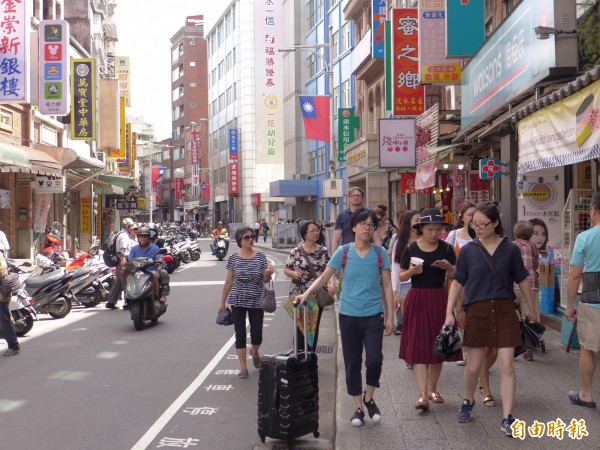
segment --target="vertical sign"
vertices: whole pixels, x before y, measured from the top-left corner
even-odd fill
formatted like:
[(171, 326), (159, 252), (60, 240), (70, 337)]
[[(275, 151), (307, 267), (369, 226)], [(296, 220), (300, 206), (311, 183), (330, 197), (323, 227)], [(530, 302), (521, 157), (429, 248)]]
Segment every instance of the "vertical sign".
[(31, 19), (30, 6), (33, 2), (14, 1), (3, 1), (0, 10), (0, 48), (1, 52), (0, 59), (0, 103), (29, 103), (29, 52), (30, 27)]
[(124, 162), (126, 158), (126, 123), (125, 102), (125, 98), (120, 96), (119, 101), (119, 140), (120, 144), (118, 149), (110, 150), (108, 152), (108, 157), (116, 158), (118, 163)]
[(229, 160), (232, 160), (237, 161), (238, 159), (238, 129), (236, 128), (233, 128), (229, 129)]
[(231, 195), (235, 195), (239, 194), (239, 190), (238, 167), (238, 162), (233, 162), (229, 164), (229, 192)]
[(424, 86), (420, 85), (418, 60), (419, 56), (418, 43), (419, 39), (418, 18), (418, 10), (414, 8), (392, 9), (393, 57), (393, 65), (394, 95), (393, 114), (400, 116), (416, 116), (424, 112)]
[(384, 58), (385, 42), (385, 23), (387, 15), (386, 14), (386, 0), (372, 0), (372, 58)]
[(128, 57), (117, 56), (115, 59), (115, 76), (118, 81), (119, 88), (119, 95), (125, 98), (125, 103), (127, 107), (131, 107), (130, 98), (130, 58)]
[[(484, 42), (485, 38), (485, 32), (484, 28), (485, 22), (485, 2), (480, 0), (446, 0), (446, 57), (469, 58), (473, 56)], [(539, 4), (538, 8), (543, 9)]]
[(71, 140), (96, 140), (96, 120), (95, 63), (94, 59), (88, 59), (71, 59), (71, 109), (72, 115)]
[(416, 120), (412, 118), (396, 119), (379, 119), (379, 167), (384, 168), (414, 168), (416, 164), (416, 128), (415, 124)]
[(446, 59), (445, 52), (446, 31), (445, 30), (446, 19), (445, 14), (445, 0), (419, 0), (419, 46), (420, 80), (426, 84), (460, 84), (461, 80), (462, 61), (457, 59)]
[(96, 210), (95, 213), (95, 233), (102, 242), (101, 232), (102, 228), (101, 224), (102, 220), (101, 207), (101, 199), (100, 195), (97, 195), (95, 199)]
[(190, 148), (191, 164), (197, 165), (200, 161), (199, 154), (199, 139), (198, 132), (195, 128), (191, 132), (191, 134), (192, 138), (190, 142)]
[(183, 178), (176, 178), (175, 181), (175, 199), (179, 200), (180, 199), (184, 198), (184, 182)]
[(41, 20), (39, 26), (39, 59), (40, 63), (39, 86), (40, 97), (39, 106), (40, 113), (47, 115), (67, 115), (70, 109), (68, 57), (69, 39), (69, 23), (64, 20)]
[(354, 116), (354, 108), (338, 108), (338, 161), (342, 162), (345, 161), (345, 146), (355, 141), (354, 140), (354, 129), (360, 127), (360, 118)]
[(91, 199), (87, 198), (81, 198), (81, 233), (86, 234), (91, 234)]
[[(254, 1), (255, 20), (254, 25), (254, 42), (255, 80), (256, 84), (255, 95), (255, 133), (256, 164), (283, 164), (283, 65), (282, 54), (277, 49), (285, 46), (284, 35), (283, 0)], [(258, 186), (259, 190), (267, 189), (268, 185)]]

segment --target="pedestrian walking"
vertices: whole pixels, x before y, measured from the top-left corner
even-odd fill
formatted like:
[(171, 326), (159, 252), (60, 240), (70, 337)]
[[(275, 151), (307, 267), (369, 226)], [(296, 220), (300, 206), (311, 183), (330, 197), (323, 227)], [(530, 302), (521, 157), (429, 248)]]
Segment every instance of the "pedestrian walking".
[[(120, 297), (123, 290), (126, 275), (125, 270), (125, 265), (130, 251), (137, 243), (137, 235), (138, 225), (130, 218), (125, 218), (122, 223), (123, 225), (123, 230), (119, 232), (116, 238), (116, 251), (120, 261), (115, 273), (115, 281), (110, 291), (105, 307), (112, 310), (118, 309), (116, 304)], [(128, 305), (124, 304), (123, 309), (128, 309)]]
[(239, 249), (236, 253), (231, 254), (226, 265), (227, 273), (218, 310), (218, 313), (226, 309), (226, 301), (231, 306), (235, 335), (235, 347), (240, 367), (239, 378), (248, 378), (249, 374), (246, 361), (246, 316), (250, 322), (251, 355), (255, 369), (260, 369), (260, 360), (259, 349), (262, 342), (262, 334), (264, 311), (260, 308), (259, 299), (263, 288), (263, 284), (269, 282), (276, 269), (268, 264), (266, 256), (254, 248), (254, 229), (247, 227), (242, 227), (236, 230), (235, 239)]
[[(592, 396), (592, 384), (596, 365), (595, 358), (600, 349), (600, 249), (600, 193), (595, 193), (591, 200), (589, 212), (592, 228), (581, 233), (576, 238), (571, 257), (567, 291), (567, 306), (565, 315), (568, 320), (574, 320), (577, 313), (577, 330), (581, 348), (579, 361), (580, 379), (580, 389), (569, 392), (568, 397), (571, 402), (584, 407), (595, 408), (596, 404)], [(574, 305), (581, 279), (583, 282), (582, 293), (576, 310)], [(585, 265), (585, 273), (582, 272)]]
[[(291, 278), (289, 294), (292, 299), (306, 291), (311, 283), (323, 273), (330, 258), (326, 248), (318, 244), (319, 229), (317, 221), (308, 221), (301, 225), (300, 232), (303, 242), (291, 251), (286, 263), (284, 274)], [(316, 323), (307, 325), (311, 328), (311, 338), (307, 343), (309, 351), (315, 351), (317, 345), (320, 323), (323, 310), (319, 307), (316, 297), (314, 296), (307, 300), (309, 311), (317, 309), (318, 313)], [(298, 351), (304, 351), (304, 335), (308, 330), (301, 331), (300, 327), (303, 326), (303, 321), (299, 319), (296, 330), (297, 337)], [(335, 296), (335, 284), (332, 276), (327, 289), (331, 296)]]
[[(476, 233), (476, 238), (462, 247), (459, 253), (447, 302), (445, 325), (464, 324), (464, 343), (469, 349), (467, 362), (464, 373), (464, 399), (457, 416), (459, 422), (470, 422), (474, 402), (474, 392), (479, 374), (488, 348), (497, 348), (500, 377), (500, 389), (503, 413), (500, 430), (512, 437), (512, 424), (515, 420), (512, 415), (516, 386), (514, 359), (514, 347), (522, 345), (519, 323), (514, 301), (516, 297), (513, 288), (513, 282), (518, 283), (531, 310), (533, 310), (533, 303), (526, 269), (518, 247), (505, 236), (498, 207), (492, 203), (477, 204), (471, 224)], [(465, 312), (456, 314), (454, 310), (459, 293), (465, 287), (462, 305)], [(530, 317), (530, 322), (536, 320)]]
[[(334, 274), (343, 268), (345, 272), (339, 303), (339, 324), (345, 368), (347, 393), (353, 398), (356, 409), (350, 420), (353, 426), (360, 426), (364, 424), (363, 404), (373, 422), (380, 422), (381, 413), (373, 398), (374, 390), (380, 386), (379, 381), (381, 375), (383, 359), (382, 347), (384, 334), (391, 335), (393, 326), (393, 298), (390, 274), (390, 265), (386, 253), (382, 248), (371, 243), (374, 232), (377, 228), (378, 222), (377, 216), (372, 210), (360, 208), (351, 217), (350, 226), (354, 236), (354, 242), (338, 248), (331, 258), (326, 269), (297, 300), (302, 304), (312, 294), (325, 286)], [(363, 347), (365, 352), (366, 380), (366, 391), (362, 390), (362, 376), (361, 372)]]
[[(18, 341), (16, 333), (11, 321), (11, 313), (9, 309), (9, 304), (11, 300), (11, 293), (3, 294), (5, 293), (0, 292), (0, 333), (5, 340), (9, 348), (4, 352), (3, 356), (12, 356), (18, 354), (20, 351), (20, 345)], [(6, 260), (2, 251), (0, 253), (0, 285), (8, 273), (8, 269)]]
[[(388, 230), (388, 224), (386, 223), (387, 215), (387, 206), (382, 203), (378, 203), (373, 210), (377, 216), (378, 220), (378, 227), (374, 234), (373, 239), (374, 244), (381, 245), (387, 250), (387, 246), (383, 246), (382, 244), (384, 236), (385, 236)], [(387, 243), (389, 246), (389, 241)]]
[(334, 229), (332, 247), (332, 253), (335, 253), (339, 246), (349, 243), (354, 242), (354, 234), (352, 230), (351, 221), (353, 213), (362, 206), (365, 193), (360, 187), (349, 187), (348, 193), (349, 203), (349, 207), (341, 212), (337, 217)]
[(265, 219), (262, 219), (261, 228), (262, 228), (263, 238), (264, 242), (268, 241), (267, 240), (268, 233), (270, 229), (270, 228)]
[[(419, 222), (412, 226), (417, 230), (418, 239), (405, 247), (400, 260), (400, 281), (405, 282), (411, 279), (411, 287), (408, 291), (404, 305), (402, 324), (403, 330), (400, 346), (399, 357), (412, 366), (419, 397), (414, 405), (417, 410), (429, 410), (429, 401), (436, 403), (443, 403), (444, 399), (437, 389), (437, 384), (441, 374), (443, 359), (432, 351), (436, 337), (444, 323), (447, 298), (446, 280), (452, 273), (456, 258), (451, 246), (439, 238), (444, 226), (448, 225), (439, 211), (432, 207), (421, 212)], [(445, 361), (457, 360), (450, 358)]]
[(10, 245), (6, 235), (3, 230), (0, 230), (0, 252), (2, 252), (3, 253), (5, 258), (9, 258)]
[(261, 223), (260, 219), (257, 219), (255, 223), (254, 224), (255, 242), (258, 242), (259, 236), (260, 235)]

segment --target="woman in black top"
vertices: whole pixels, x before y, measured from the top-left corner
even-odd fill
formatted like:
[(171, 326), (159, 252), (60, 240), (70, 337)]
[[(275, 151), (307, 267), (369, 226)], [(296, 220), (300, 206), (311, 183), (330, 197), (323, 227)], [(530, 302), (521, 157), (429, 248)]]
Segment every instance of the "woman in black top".
[[(415, 407), (421, 410), (429, 410), (429, 400), (435, 403), (441, 403), (445, 400), (437, 391), (437, 385), (441, 372), (443, 359), (432, 352), (433, 344), (444, 323), (447, 292), (445, 287), (446, 279), (452, 272), (456, 257), (452, 247), (439, 238), (445, 224), (442, 214), (436, 209), (426, 209), (422, 211), (419, 223), (412, 227), (419, 231), (420, 237), (405, 248), (400, 261), (400, 281), (405, 282), (411, 279), (412, 284), (405, 301), (403, 311), (403, 325), (399, 356), (409, 364), (413, 364), (413, 370), (419, 394)], [(422, 265), (411, 264), (411, 257), (417, 257), (425, 260)], [(458, 359), (452, 357), (449, 361)]]

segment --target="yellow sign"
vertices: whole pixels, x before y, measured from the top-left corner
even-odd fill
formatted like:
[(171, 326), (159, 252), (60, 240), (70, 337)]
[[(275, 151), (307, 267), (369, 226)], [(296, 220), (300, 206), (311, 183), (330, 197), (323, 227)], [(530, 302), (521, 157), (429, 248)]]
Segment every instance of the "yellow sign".
[(544, 198), (548, 196), (548, 193), (546, 192), (523, 192), (523, 197), (527, 197)]
[(146, 205), (146, 201), (145, 198), (141, 197), (138, 197), (137, 203), (138, 209), (145, 209)]
[(91, 199), (87, 198), (88, 199), (81, 199), (81, 232), (84, 234), (91, 234)]

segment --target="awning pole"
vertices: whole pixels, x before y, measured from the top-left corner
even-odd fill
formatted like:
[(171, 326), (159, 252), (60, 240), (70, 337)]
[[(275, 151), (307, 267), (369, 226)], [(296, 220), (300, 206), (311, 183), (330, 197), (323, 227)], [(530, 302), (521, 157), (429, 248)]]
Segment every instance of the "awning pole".
[(106, 172), (106, 169), (101, 169), (96, 173), (83, 179), (83, 180), (70, 187), (69, 188), (69, 189), (73, 189), (78, 186), (88, 181), (92, 178), (96, 177), (104, 172)]

